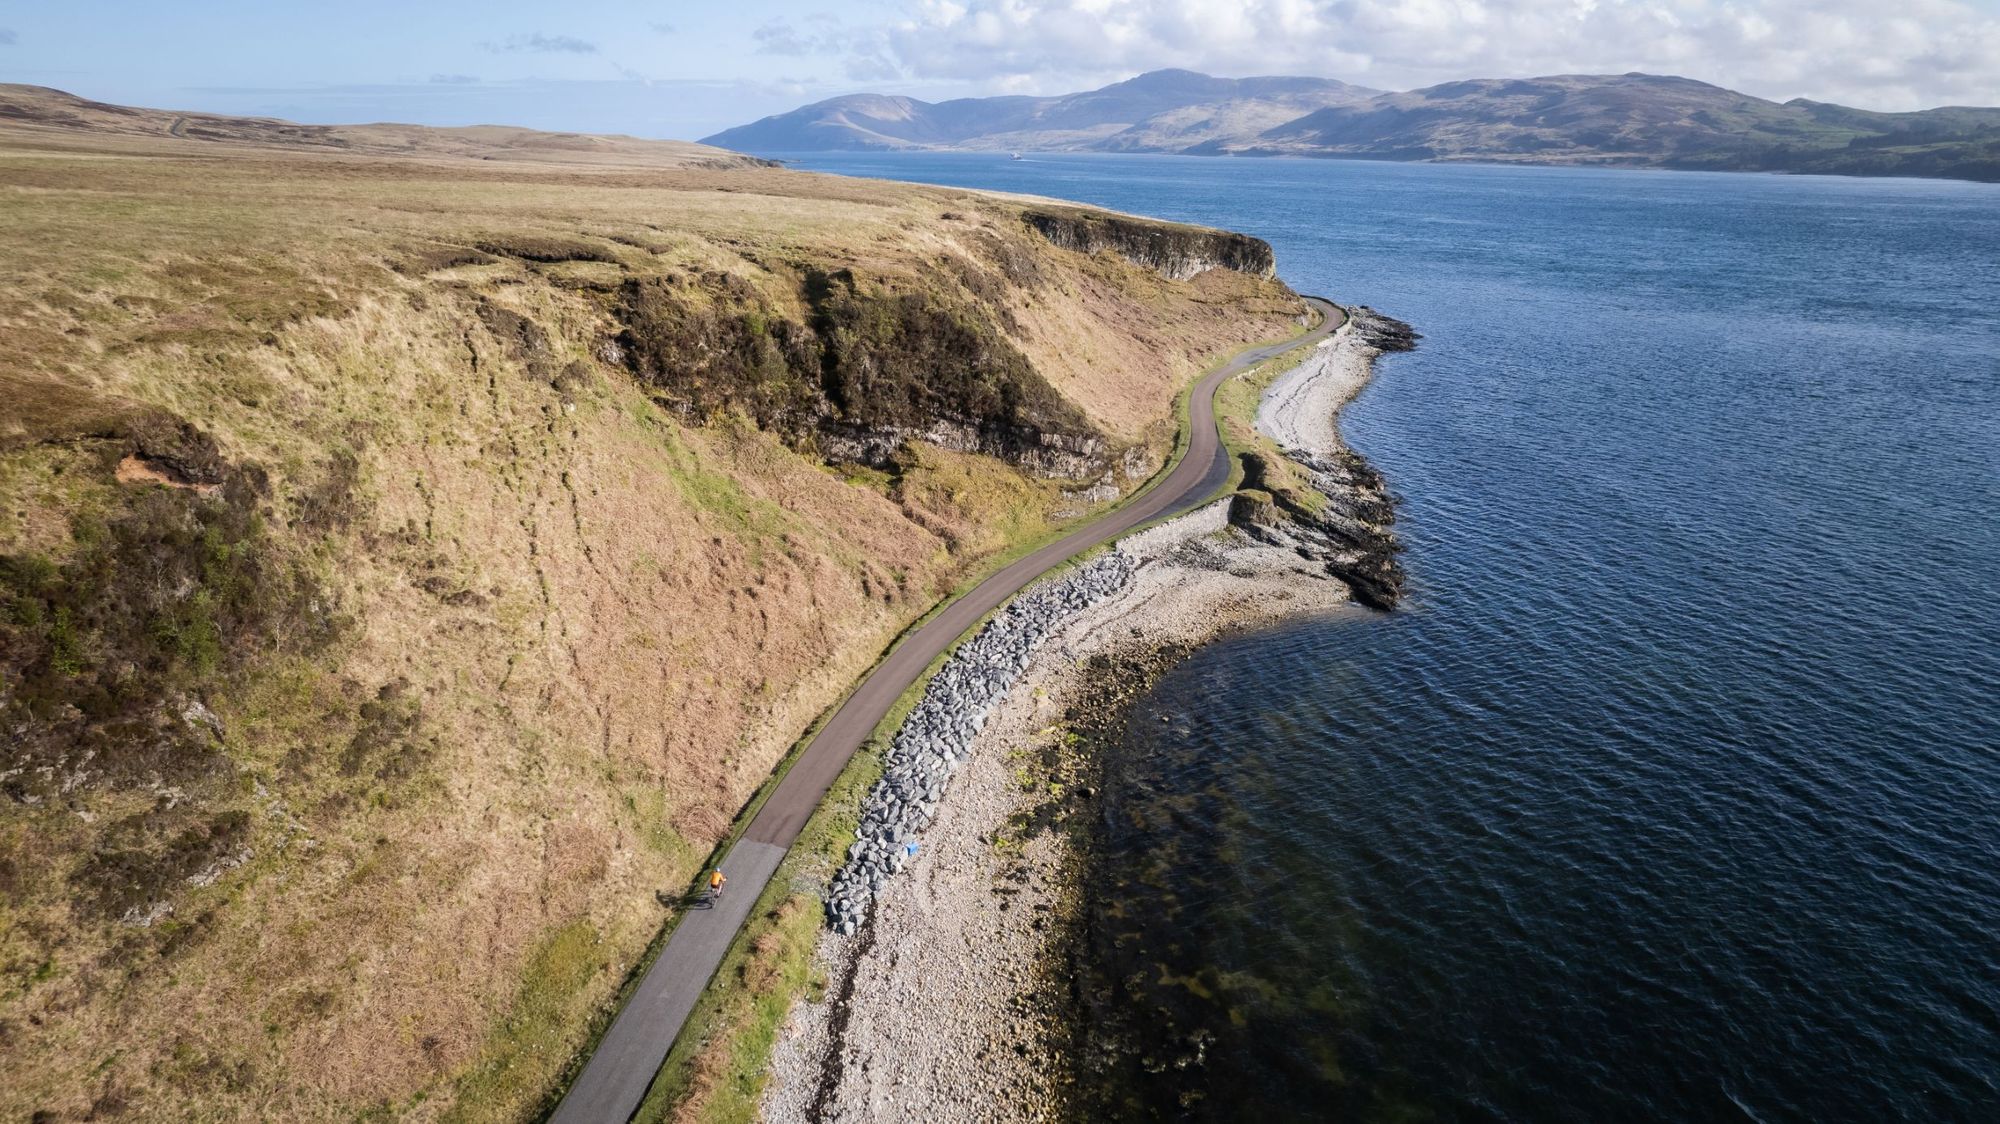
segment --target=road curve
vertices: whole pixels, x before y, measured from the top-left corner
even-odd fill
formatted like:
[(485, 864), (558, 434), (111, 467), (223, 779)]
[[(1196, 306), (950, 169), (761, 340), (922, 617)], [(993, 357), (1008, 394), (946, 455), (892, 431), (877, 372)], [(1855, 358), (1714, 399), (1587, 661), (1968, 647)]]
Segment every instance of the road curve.
[(1305, 297), (1323, 318), (1306, 334), (1246, 351), (1197, 381), (1190, 395), (1188, 449), (1165, 478), (1135, 501), (1083, 526), (994, 573), (908, 636), (874, 668), (803, 751), (722, 863), (729, 891), (716, 907), (693, 910), (684, 916), (552, 1116), (553, 1124), (625, 1124), (637, 1109), (677, 1035), (762, 890), (837, 776), (907, 688), (971, 627), (1047, 571), (1075, 555), (1158, 518), (1186, 511), (1208, 499), (1227, 479), (1231, 468), (1215, 422), (1213, 399), (1219, 383), (1249, 367), (1331, 334), (1345, 321), (1344, 311), (1319, 297)]

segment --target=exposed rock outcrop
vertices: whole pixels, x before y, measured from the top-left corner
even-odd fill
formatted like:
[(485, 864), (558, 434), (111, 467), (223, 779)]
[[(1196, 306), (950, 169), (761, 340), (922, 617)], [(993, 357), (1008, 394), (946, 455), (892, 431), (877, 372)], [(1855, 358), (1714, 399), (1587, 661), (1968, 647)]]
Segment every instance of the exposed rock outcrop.
[(616, 313), (624, 325), (616, 349), (629, 369), (694, 416), (740, 409), (759, 425), (828, 459), (891, 468), (905, 443), (917, 439), (952, 450), (996, 456), (1043, 475), (1083, 477), (1103, 471), (1107, 442), (1076, 406), (1058, 393), (1005, 334), (997, 308), (944, 295), (886, 291), (846, 270), (804, 269), (799, 276), (799, 297), (811, 314), (805, 322), (789, 318), (741, 279), (721, 272), (629, 280), (621, 289)]
[(1258, 453), (1244, 455), (1244, 490), (1238, 493), (1230, 515), (1233, 522), (1258, 541), (1290, 547), (1304, 557), (1323, 563), (1328, 573), (1348, 585), (1356, 601), (1382, 611), (1393, 609), (1400, 599), (1406, 578), (1397, 558), (1400, 547), (1393, 530), (1394, 504), (1379, 473), (1359, 455), (1344, 449), (1327, 456), (1296, 450), (1288, 451), (1289, 458), (1306, 471), (1313, 488), (1326, 498), (1318, 506), (1274, 482), (1270, 464)]
[(1354, 306), (1348, 310), (1355, 329), (1369, 345), (1382, 352), (1401, 352), (1413, 350), (1422, 336), (1407, 323), (1385, 315), (1367, 306)]
[(1080, 209), (1042, 209), (1025, 211), (1025, 221), (1056, 246), (1088, 254), (1109, 251), (1174, 280), (1187, 280), (1210, 269), (1224, 268), (1262, 278), (1275, 275), (1275, 259), (1271, 246), (1261, 239), (1238, 233), (1134, 218)]
[[(1420, 337), (1409, 325), (1364, 307), (1348, 308), (1349, 323), (1313, 357), (1268, 389), (1258, 419), (1283, 449), (1283, 464), (1262, 453), (1245, 453), (1243, 489), (1268, 498), (1287, 518), (1267, 524), (1256, 521), (1254, 505), (1239, 505), (1238, 524), (1258, 540), (1291, 547), (1349, 585), (1356, 601), (1383, 611), (1395, 608), (1401, 597), (1406, 578), (1398, 560), (1400, 545), (1394, 532), (1394, 499), (1380, 473), (1342, 441), (1334, 421), (1337, 410), (1359, 387), (1344, 388), (1340, 379), (1320, 378), (1315, 374), (1359, 359), (1363, 371), (1379, 352), (1411, 350)], [(1337, 401), (1328, 409), (1327, 395)]]

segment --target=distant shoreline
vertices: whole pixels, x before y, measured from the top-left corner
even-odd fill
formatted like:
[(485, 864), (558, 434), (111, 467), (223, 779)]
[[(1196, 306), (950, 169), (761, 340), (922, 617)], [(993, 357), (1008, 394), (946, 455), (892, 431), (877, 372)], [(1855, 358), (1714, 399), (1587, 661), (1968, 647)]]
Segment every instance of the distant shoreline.
[[(1398, 166), (1453, 167), (1531, 170), (1581, 170), (1702, 176), (1723, 175), (1827, 179), (1847, 181), (1911, 181), (1925, 183), (1989, 185), (2000, 184), (2000, 166), (1989, 175), (1973, 176), (1922, 175), (1890, 172), (1796, 170), (1769, 168), (1725, 168), (1618, 162), (1614, 160), (1516, 160), (1476, 157), (1404, 159), (1378, 155), (1254, 152), (1207, 154), (1163, 152), (1115, 152), (1023, 149), (1023, 163), (1031, 164), (1040, 158), (1189, 160), (1206, 162), (1235, 160), (1344, 163)], [(798, 170), (817, 171), (801, 162), (814, 157), (900, 158), (910, 156), (968, 156), (991, 157), (1002, 163), (1012, 163), (1006, 150), (978, 148), (913, 148), (905, 149), (772, 150), (748, 156)]]

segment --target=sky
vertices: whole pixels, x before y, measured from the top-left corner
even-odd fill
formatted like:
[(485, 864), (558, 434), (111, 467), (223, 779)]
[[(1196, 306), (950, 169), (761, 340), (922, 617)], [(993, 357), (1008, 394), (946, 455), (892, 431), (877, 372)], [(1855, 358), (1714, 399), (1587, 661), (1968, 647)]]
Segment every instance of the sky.
[(1951, 104), (2000, 105), (2000, 0), (841, 0), (570, 0), (402, 0), (309, 4), (279, 0), (0, 0), (0, 80), (52, 86), (98, 100), (163, 108), (274, 116), (319, 123), (391, 120), (427, 124), (497, 123), (690, 139), (834, 95), (869, 90), (932, 99), (1005, 93), (1066, 94), (1169, 66), (1221, 75), (1290, 74), (1325, 76), (1382, 89), (1407, 89), (1455, 79), (1638, 71), (1678, 74), (1781, 100), (1799, 96), (1888, 111)]

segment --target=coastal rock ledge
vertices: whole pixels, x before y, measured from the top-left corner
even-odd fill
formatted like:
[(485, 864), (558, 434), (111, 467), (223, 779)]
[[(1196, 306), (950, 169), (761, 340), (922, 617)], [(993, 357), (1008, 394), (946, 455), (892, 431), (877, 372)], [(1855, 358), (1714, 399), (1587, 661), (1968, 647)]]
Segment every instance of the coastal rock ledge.
[(1239, 233), (1080, 209), (1026, 210), (1024, 220), (1050, 242), (1062, 248), (1088, 254), (1108, 251), (1175, 281), (1186, 281), (1209, 269), (1223, 268), (1265, 279), (1275, 276), (1275, 257), (1271, 246), (1261, 239)]

